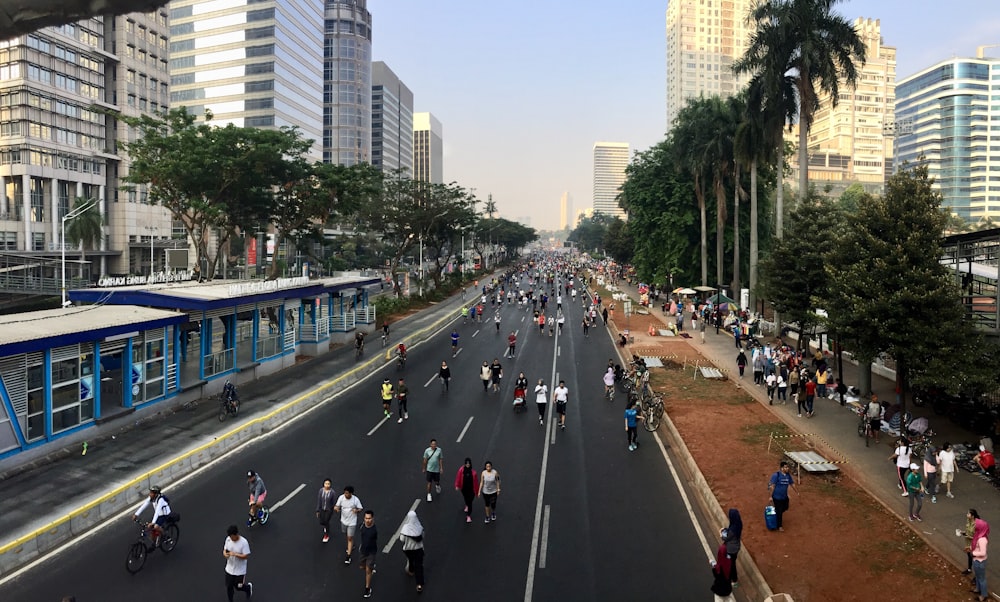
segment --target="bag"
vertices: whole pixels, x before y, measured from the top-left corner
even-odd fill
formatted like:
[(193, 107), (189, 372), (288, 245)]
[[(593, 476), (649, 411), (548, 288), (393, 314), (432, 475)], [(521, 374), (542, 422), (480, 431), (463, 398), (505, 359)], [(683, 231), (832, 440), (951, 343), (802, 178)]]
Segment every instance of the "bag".
[(774, 505), (771, 505), (766, 506), (764, 511), (765, 517), (765, 523), (768, 530), (777, 530), (778, 527), (777, 522), (777, 514)]

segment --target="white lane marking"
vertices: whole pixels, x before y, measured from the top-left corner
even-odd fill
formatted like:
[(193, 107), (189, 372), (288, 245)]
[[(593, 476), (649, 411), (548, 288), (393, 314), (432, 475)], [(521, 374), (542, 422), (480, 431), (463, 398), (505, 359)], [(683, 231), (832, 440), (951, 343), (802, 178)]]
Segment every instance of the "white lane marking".
[(515, 336), (519, 336), (519, 329), (516, 329), (515, 332)]
[(710, 560), (715, 557), (710, 548), (705, 535), (699, 523), (695, 518), (695, 514), (678, 474), (672, 462), (669, 457), (661, 439), (658, 433), (654, 431), (653, 435), (655, 440), (675, 482), (675, 485), (681, 496), (692, 523), (701, 542), (706, 555)]
[(479, 334), (480, 330), (477, 329), (472, 335), (473, 338), (477, 336)]
[(367, 434), (367, 436), (370, 436), (378, 430), (389, 418), (389, 416), (384, 416), (381, 421), (378, 422)]
[(460, 443), (464, 437), (474, 418), (473, 416), (470, 416), (468, 420), (457, 439), (455, 443)]
[[(551, 431), (550, 438), (550, 445), (555, 445), (556, 441), (557, 431), (559, 430), (557, 424), (557, 419), (553, 419), (549, 425)], [(553, 405), (552, 403), (548, 405)]]
[(460, 354), (463, 348), (461, 347), (459, 347), (457, 351), (453, 354), (453, 358)]
[(303, 489), (306, 487), (306, 483), (302, 483), (294, 490), (284, 498), (272, 506), (270, 508), (270, 512), (273, 512), (288, 502), (293, 497)]
[[(536, 500), (536, 506), (533, 526), (532, 541), (528, 566), (524, 602), (532, 602), (534, 580), (539, 543), (544, 492), (547, 476), (547, 468), (550, 445), (543, 442), (543, 449), (538, 494)], [(554, 353), (552, 363), (552, 379), (549, 381), (555, 383), (558, 376), (556, 363), (557, 359)], [(554, 409), (552, 408), (553, 404), (549, 403), (547, 421), (551, 426)], [(558, 344), (558, 334), (555, 342)]]
[(544, 509), (542, 535), (541, 538), (541, 549), (537, 568), (542, 569), (546, 568), (549, 527), (550, 523), (550, 505), (545, 505)]
[(431, 377), (424, 385), (423, 387), (426, 388), (439, 376), (435, 374), (431, 376)]
[[(402, 526), (405, 521), (405, 516), (404, 519), (400, 524), (396, 531), (392, 537), (383, 548), (383, 553), (388, 554), (392, 548), (395, 543), (399, 538)], [(408, 511), (415, 511), (421, 501), (421, 498), (416, 498)]]
[(520, 321), (523, 322), (525, 320), (525, 316), (522, 316)]
[(556, 355), (559, 356), (561, 356), (561, 346), (559, 346), (556, 351), (557, 351)]

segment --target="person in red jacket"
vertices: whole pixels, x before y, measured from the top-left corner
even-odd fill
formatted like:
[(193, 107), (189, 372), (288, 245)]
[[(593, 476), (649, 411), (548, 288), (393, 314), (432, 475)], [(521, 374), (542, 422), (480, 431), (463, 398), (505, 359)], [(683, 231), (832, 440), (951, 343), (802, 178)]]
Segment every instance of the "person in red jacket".
[(462, 465), (458, 470), (455, 480), (455, 489), (461, 492), (465, 502), (466, 523), (471, 523), (472, 504), (474, 499), (479, 495), (479, 481), (477, 473), (472, 466), (472, 459), (467, 457)]
[(993, 454), (981, 444), (979, 448), (980, 451), (974, 456), (974, 460), (984, 474), (993, 474), (995, 470), (995, 458)]

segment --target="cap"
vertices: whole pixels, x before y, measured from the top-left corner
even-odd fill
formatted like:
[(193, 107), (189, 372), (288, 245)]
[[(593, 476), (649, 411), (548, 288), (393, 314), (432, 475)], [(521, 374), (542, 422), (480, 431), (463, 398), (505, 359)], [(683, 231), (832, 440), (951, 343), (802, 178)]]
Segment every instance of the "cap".
[(158, 486), (154, 485), (149, 488), (149, 492), (154, 493), (161, 493), (161, 488)]
[(918, 470), (919, 468), (918, 464), (914, 463), (911, 463), (910, 465), (910, 469), (913, 470)]
[(256, 476), (256, 472), (253, 470), (248, 470), (247, 475), (248, 478), (254, 477)]

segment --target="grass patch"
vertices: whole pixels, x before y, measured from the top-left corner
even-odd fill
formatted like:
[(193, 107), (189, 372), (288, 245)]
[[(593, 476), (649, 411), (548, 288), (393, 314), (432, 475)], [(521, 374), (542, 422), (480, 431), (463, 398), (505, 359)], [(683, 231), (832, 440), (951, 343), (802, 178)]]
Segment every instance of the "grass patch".
[(766, 445), (769, 439), (772, 434), (779, 436), (790, 434), (788, 427), (783, 423), (761, 423), (752, 425), (745, 425), (741, 428), (740, 441), (748, 445), (757, 446)]

